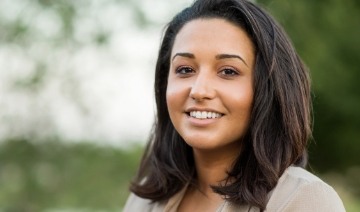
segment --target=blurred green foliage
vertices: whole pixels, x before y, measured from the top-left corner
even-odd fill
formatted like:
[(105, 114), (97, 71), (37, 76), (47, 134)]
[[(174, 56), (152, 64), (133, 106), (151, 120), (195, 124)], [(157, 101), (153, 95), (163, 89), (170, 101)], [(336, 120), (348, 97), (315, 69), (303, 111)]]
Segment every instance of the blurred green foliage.
[(86, 209), (86, 211), (104, 210), (111, 211), (119, 211), (124, 204), (128, 194), (128, 188), (132, 175), (133, 177), (141, 155), (142, 147), (134, 146), (126, 150), (109, 147), (102, 147), (91, 144), (87, 142), (77, 143), (65, 143), (54, 140), (43, 143), (39, 143), (23, 139), (10, 140), (1, 144), (0, 149), (0, 211), (20, 211), (24, 212), (47, 211), (65, 209), (69, 211), (77, 209)]
[[(129, 184), (137, 169), (143, 148), (139, 146), (133, 146), (125, 150), (111, 147), (94, 145), (88, 142), (76, 143), (67, 143), (57, 140), (53, 140), (42, 143), (25, 139), (16, 139), (3, 142), (0, 146), (0, 211), (13, 212), (30, 212), (45, 211), (52, 212), (61, 211), (74, 212), (82, 211), (86, 212), (97, 211), (121, 211), (129, 194), (128, 190)], [(322, 176), (324, 180), (334, 186), (344, 202), (348, 212), (357, 212), (360, 208), (359, 197), (356, 192), (359, 187), (350, 186), (349, 182), (357, 183), (360, 172), (360, 167), (348, 170), (347, 174), (329, 173)]]
[(291, 38), (298, 52), (310, 69), (312, 78), (313, 90), (314, 122), (314, 140), (311, 144), (309, 153), (311, 163), (316, 170), (327, 171), (332, 170), (343, 171), (352, 166), (360, 166), (359, 154), (360, 150), (360, 90), (358, 86), (360, 82), (360, 39), (360, 3), (356, 0), (337, 0), (315, 1), (310, 0), (296, 1), (276, 0), (278, 1), (260, 0), (284, 27)]

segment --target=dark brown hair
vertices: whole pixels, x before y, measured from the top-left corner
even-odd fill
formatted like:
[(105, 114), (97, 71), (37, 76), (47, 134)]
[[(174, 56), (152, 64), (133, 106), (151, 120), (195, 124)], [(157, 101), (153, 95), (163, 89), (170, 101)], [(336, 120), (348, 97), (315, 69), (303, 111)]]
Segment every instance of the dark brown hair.
[(222, 18), (244, 29), (252, 40), (256, 49), (256, 61), (254, 71), (254, 99), (248, 131), (242, 140), (243, 144), (243, 150), (234, 163), (232, 168), (228, 173), (228, 179), (221, 184), (212, 186), (213, 190), (234, 204), (248, 204), (264, 210), (268, 200), (267, 195), (276, 185), (279, 178), (287, 167), (292, 165), (304, 167), (307, 162), (306, 146), (311, 134), (311, 109), (310, 86), (308, 72), (282, 28), (263, 10), (249, 1), (243, 0), (197, 0), (193, 4), (176, 15), (167, 26), (161, 45), (156, 66), (155, 81), (155, 92), (157, 108), (157, 115), (152, 134), (144, 154), (137, 177), (132, 184), (130, 190), (138, 196), (156, 201), (167, 200), (189, 183), (193, 182), (196, 177), (192, 150), (175, 129), (170, 119), (166, 102), (166, 94), (171, 52), (176, 35), (185, 24), (192, 20), (202, 18)]

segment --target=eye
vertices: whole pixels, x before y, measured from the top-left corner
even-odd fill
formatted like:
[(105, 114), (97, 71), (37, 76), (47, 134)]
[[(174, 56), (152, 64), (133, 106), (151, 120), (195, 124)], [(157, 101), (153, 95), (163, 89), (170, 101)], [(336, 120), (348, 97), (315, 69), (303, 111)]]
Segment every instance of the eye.
[(239, 72), (237, 70), (230, 68), (226, 68), (222, 69), (219, 73), (219, 75), (221, 75), (225, 77), (231, 77), (239, 75)]
[(188, 66), (180, 66), (180, 67), (176, 69), (176, 74), (181, 75), (189, 75), (195, 72), (194, 69)]

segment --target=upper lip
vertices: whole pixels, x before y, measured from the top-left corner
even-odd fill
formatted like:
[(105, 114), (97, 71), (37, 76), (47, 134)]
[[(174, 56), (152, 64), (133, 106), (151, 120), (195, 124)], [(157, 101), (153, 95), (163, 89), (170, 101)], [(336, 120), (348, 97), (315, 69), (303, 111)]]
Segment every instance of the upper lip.
[(212, 112), (222, 114), (224, 114), (216, 110), (209, 108), (192, 107), (190, 107), (189, 109), (188, 107), (185, 111), (186, 113), (190, 113), (192, 111), (201, 111)]

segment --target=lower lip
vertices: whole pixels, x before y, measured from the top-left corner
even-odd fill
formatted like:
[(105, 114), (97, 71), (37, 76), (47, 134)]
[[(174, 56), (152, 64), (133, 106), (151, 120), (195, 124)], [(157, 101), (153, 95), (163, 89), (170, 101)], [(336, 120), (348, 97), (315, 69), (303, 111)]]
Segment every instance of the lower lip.
[(186, 114), (189, 121), (191, 125), (198, 127), (205, 127), (214, 123), (218, 121), (222, 117), (218, 118), (201, 119), (199, 119), (189, 116), (188, 114)]

